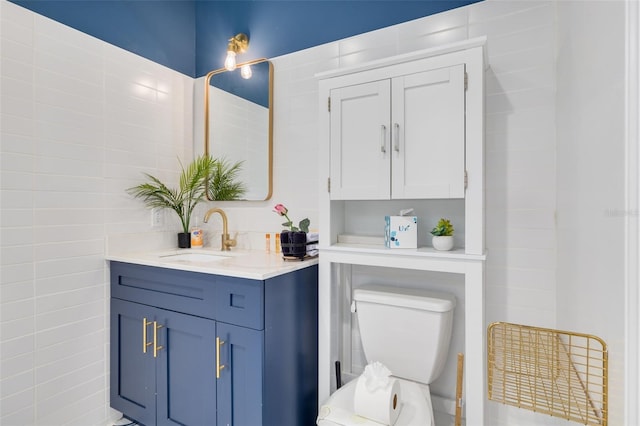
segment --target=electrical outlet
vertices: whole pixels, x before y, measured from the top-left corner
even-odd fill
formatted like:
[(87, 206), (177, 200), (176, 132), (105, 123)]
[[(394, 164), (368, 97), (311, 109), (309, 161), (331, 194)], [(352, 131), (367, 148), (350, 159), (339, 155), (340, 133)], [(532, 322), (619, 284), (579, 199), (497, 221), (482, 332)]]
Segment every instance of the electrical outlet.
[(163, 209), (159, 208), (153, 208), (151, 211), (151, 227), (154, 228), (158, 228), (163, 226), (164, 222), (164, 220)]

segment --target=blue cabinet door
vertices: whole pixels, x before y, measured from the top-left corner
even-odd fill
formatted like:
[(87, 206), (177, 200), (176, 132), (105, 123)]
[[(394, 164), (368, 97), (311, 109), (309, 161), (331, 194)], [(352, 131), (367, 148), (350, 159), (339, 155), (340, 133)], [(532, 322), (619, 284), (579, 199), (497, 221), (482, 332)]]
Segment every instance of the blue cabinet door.
[(137, 422), (149, 426), (155, 425), (216, 426), (215, 331), (215, 321), (121, 300), (113, 298), (111, 302), (111, 406)]
[(263, 392), (263, 332), (251, 329), (219, 322), (217, 322), (217, 337), (222, 341), (219, 345), (220, 363), (219, 379), (217, 380), (218, 426), (262, 426)]
[[(156, 384), (155, 364), (153, 358), (151, 345), (145, 345), (145, 337), (147, 342), (151, 342), (153, 318), (157, 309), (143, 305), (111, 298), (111, 309), (110, 332), (111, 336), (110, 355), (111, 362), (110, 381), (110, 390), (111, 406), (142, 424), (149, 425), (155, 424), (156, 416), (155, 390)], [(146, 334), (143, 328), (145, 318), (152, 324), (146, 328)]]
[(174, 425), (189, 426), (215, 426), (216, 422), (215, 321), (165, 310), (159, 310), (161, 316), (158, 321), (161, 325), (158, 344), (163, 348), (158, 352), (157, 363), (157, 425), (162, 426)]

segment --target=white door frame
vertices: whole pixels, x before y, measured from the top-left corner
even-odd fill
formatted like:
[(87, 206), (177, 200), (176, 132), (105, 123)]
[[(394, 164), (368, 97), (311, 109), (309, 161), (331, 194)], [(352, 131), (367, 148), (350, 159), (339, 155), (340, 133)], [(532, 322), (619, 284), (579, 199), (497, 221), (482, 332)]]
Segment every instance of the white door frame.
[(626, 0), (626, 52), (625, 69), (626, 87), (625, 112), (626, 134), (625, 138), (626, 152), (626, 199), (625, 232), (626, 236), (625, 259), (626, 270), (625, 274), (626, 324), (625, 375), (627, 379), (625, 385), (625, 424), (632, 425), (640, 424), (640, 411), (637, 403), (640, 398), (640, 301), (639, 251), (638, 246), (640, 239), (639, 214), (640, 184), (640, 160), (639, 137), (640, 110), (639, 106), (640, 92), (640, 42), (640, 7), (637, 0)]

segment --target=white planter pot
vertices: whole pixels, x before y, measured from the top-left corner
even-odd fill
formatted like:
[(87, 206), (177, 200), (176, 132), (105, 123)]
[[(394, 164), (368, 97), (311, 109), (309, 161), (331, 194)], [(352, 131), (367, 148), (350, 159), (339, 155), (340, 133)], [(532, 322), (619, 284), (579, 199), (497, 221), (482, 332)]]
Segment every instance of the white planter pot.
[(436, 250), (445, 251), (451, 250), (453, 248), (454, 242), (453, 236), (432, 236), (432, 242), (433, 246)]

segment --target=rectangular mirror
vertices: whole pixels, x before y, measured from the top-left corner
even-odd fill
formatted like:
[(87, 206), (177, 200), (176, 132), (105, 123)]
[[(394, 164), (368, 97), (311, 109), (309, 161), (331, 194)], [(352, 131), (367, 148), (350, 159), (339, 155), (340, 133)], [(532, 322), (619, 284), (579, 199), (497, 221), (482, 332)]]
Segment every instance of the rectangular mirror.
[[(204, 100), (204, 152), (217, 159), (223, 160), (230, 164), (241, 162), (241, 168), (236, 179), (243, 183), (246, 190), (241, 200), (268, 200), (272, 195), (273, 143), (273, 64), (266, 59), (258, 59), (238, 64), (234, 71), (229, 71), (224, 68), (212, 71), (205, 77)], [(242, 67), (250, 67), (251, 73), (250, 78), (244, 78), (241, 74)], [(208, 194), (210, 201), (214, 198)]]

